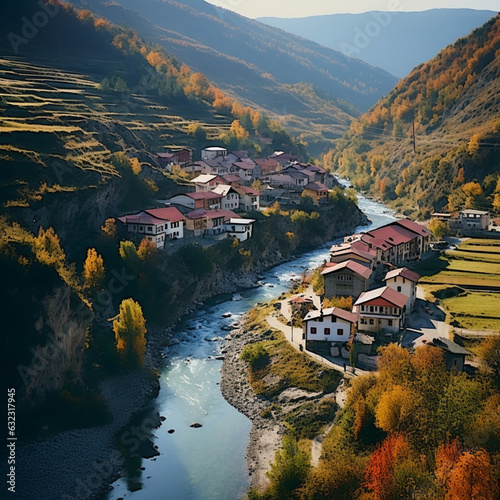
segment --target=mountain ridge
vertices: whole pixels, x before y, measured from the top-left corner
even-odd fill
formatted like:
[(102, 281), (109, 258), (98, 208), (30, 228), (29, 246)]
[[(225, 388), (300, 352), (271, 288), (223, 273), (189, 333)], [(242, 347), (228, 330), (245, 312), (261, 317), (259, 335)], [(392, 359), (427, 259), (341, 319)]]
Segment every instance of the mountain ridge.
[[(393, 12), (371, 11), (360, 14), (339, 14), (293, 18), (262, 17), (257, 19), (264, 23), (296, 34), (325, 46), (363, 60), (368, 63), (382, 68), (399, 78), (407, 76), (414, 67), (432, 58), (443, 48), (481, 25), (496, 14), (494, 11), (469, 9), (430, 9), (425, 11), (407, 12), (397, 11)], [(425, 38), (420, 35), (425, 34)]]
[[(293, 127), (294, 132), (313, 147), (316, 154), (333, 139), (340, 137), (352, 119), (375, 103), (377, 99), (389, 91), (397, 80), (386, 72), (356, 60), (350, 60), (343, 55), (329, 49), (269, 27), (204, 2), (197, 2), (201, 11), (194, 10), (193, 3), (167, 1), (159, 3), (147, 1), (125, 0), (111, 4), (102, 0), (79, 0), (75, 3), (82, 8), (86, 8), (119, 24), (126, 23), (152, 42), (162, 46), (196, 71), (200, 71), (227, 93), (241, 101), (257, 109), (263, 109), (282, 121), (288, 128)], [(323, 134), (324, 125), (328, 125), (328, 130)]]

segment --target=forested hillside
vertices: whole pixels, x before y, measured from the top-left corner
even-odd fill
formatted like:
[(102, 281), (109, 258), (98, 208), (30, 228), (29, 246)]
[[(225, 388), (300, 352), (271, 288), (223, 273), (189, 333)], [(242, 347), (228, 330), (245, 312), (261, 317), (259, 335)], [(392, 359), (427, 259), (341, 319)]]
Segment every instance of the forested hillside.
[(118, 2), (108, 2), (101, 0), (77, 0), (77, 5), (91, 10), (120, 25), (124, 24), (135, 29), (145, 38), (162, 46), (185, 62), (196, 71), (200, 71), (232, 96), (257, 108), (262, 108), (280, 120), (297, 136), (309, 143), (314, 154), (320, 154), (334, 139), (339, 137), (354, 117), (366, 110), (393, 87), (397, 80), (386, 72), (322, 46), (238, 15), (200, 0), (166, 1), (158, 2), (150, 0), (125, 0)]
[[(442, 51), (432, 60), (415, 68), (408, 77), (402, 80), (389, 95), (380, 100), (371, 110), (354, 123), (335, 149), (325, 155), (325, 163), (341, 175), (349, 177), (355, 186), (388, 202), (393, 207), (407, 214), (427, 216), (434, 211), (446, 210), (455, 211), (464, 207), (500, 210), (500, 184), (498, 186), (500, 154), (500, 16), (496, 16), (469, 36), (459, 40)], [(413, 143), (413, 129), (416, 137)]]
[[(244, 148), (253, 153), (269, 154), (275, 149), (291, 150), (306, 160), (304, 146), (292, 139), (279, 124), (229, 98), (206, 79), (163, 50), (146, 44), (134, 31), (117, 26), (67, 4), (29, 0), (1, 5), (0, 30), (10, 36), (0, 38), (0, 164), (2, 169), (0, 188), (0, 273), (6, 280), (1, 302), (6, 332), (1, 341), (1, 364), (15, 379), (22, 404), (36, 405), (54, 391), (81, 387), (85, 348), (91, 345), (91, 329), (102, 320), (110, 334), (108, 318), (114, 316), (119, 301), (132, 292), (141, 297), (143, 306), (151, 297), (142, 295), (145, 287), (160, 297), (171, 292), (167, 284), (150, 275), (145, 286), (145, 272), (139, 263), (151, 254), (148, 247), (140, 249), (131, 274), (137, 286), (127, 288), (122, 282), (123, 296), (115, 292), (104, 306), (96, 300), (96, 292), (114, 279), (125, 280), (114, 218), (122, 213), (158, 206), (156, 200), (185, 190), (185, 179), (166, 174), (156, 165), (154, 154), (168, 147), (187, 146), (196, 152), (215, 141), (232, 149)], [(194, 285), (187, 282), (179, 287), (178, 307), (189, 303)], [(53, 350), (53, 343), (58, 348), (50, 363), (43, 357), (47, 345)], [(246, 263), (235, 258), (234, 270)], [(89, 254), (89, 249), (99, 248), (99, 255)], [(154, 319), (145, 304), (146, 319)], [(264, 136), (272, 141), (259, 141)]]

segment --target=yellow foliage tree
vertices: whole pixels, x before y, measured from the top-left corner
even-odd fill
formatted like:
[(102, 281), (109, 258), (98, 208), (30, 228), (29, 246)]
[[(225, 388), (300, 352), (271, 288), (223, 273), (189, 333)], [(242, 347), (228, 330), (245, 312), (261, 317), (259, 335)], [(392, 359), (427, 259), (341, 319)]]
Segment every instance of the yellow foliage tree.
[(112, 237), (116, 237), (118, 232), (117, 227), (116, 220), (113, 218), (107, 218), (105, 222), (101, 227), (101, 230), (108, 236)]
[(137, 250), (137, 254), (141, 260), (146, 261), (156, 257), (158, 253), (158, 249), (154, 243), (146, 238), (143, 238), (141, 241)]
[(143, 366), (144, 358), (146, 347), (146, 340), (145, 335), (147, 331), (141, 306), (133, 299), (129, 298), (122, 301), (119, 308), (119, 313), (113, 322), (113, 333), (114, 331), (117, 350), (123, 357), (125, 363), (135, 366)]
[(60, 244), (59, 238), (52, 227), (49, 227), (46, 231), (40, 226), (38, 236), (35, 238), (33, 247), (35, 251), (36, 258), (43, 264), (57, 268), (60, 268), (65, 263), (65, 254)]
[(375, 411), (376, 425), (386, 432), (393, 432), (404, 431), (409, 425), (413, 411), (416, 406), (417, 396), (409, 388), (399, 385), (383, 393), (380, 398)]
[(468, 149), (469, 155), (473, 156), (474, 155), (479, 151), (480, 145), (479, 141), (480, 137), (479, 134), (474, 134), (471, 138), (469, 142)]
[(84, 287), (90, 290), (95, 290), (105, 277), (105, 269), (102, 256), (98, 254), (95, 248), (89, 248), (87, 253), (87, 257), (84, 263), (84, 269), (83, 273), (84, 281)]
[(239, 141), (243, 141), (249, 138), (249, 132), (242, 127), (239, 121), (240, 120), (234, 120), (231, 125), (230, 131)]

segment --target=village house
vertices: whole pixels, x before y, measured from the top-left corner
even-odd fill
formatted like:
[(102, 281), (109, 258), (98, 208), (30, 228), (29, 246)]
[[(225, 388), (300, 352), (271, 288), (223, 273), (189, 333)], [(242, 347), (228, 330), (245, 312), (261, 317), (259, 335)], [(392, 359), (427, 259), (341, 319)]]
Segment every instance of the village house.
[(207, 210), (213, 210), (221, 208), (222, 195), (212, 191), (206, 192), (194, 192), (181, 194), (171, 197), (168, 201), (169, 204), (178, 205), (194, 210), (198, 209)]
[(369, 266), (372, 270), (376, 267), (375, 264), (377, 257), (376, 251), (363, 245), (357, 245), (358, 241), (354, 244), (348, 243), (337, 244), (332, 246), (330, 250), (330, 262), (335, 263), (339, 263), (351, 260), (358, 262), (364, 265)]
[(127, 232), (133, 234), (138, 239), (146, 238), (154, 243), (157, 248), (164, 248), (166, 235), (165, 232), (165, 221), (154, 217), (144, 212), (141, 212), (137, 214), (120, 217), (117, 220), (125, 226)]
[(272, 174), (263, 179), (263, 182), (274, 188), (293, 190), (295, 190), (297, 187), (296, 179), (290, 175), (286, 174), (279, 173), (277, 174)]
[(255, 165), (245, 161), (241, 161), (239, 162), (234, 162), (229, 169), (229, 173), (231, 173), (239, 176), (242, 181), (246, 182), (250, 182), (254, 177), (254, 172)]
[(472, 353), (449, 339), (443, 337), (439, 337), (434, 339), (430, 345), (440, 348), (444, 352), (447, 369), (450, 370), (464, 371), (465, 367), (465, 357)]
[(241, 242), (253, 237), (253, 226), (256, 221), (254, 219), (250, 219), (235, 217), (233, 217), (225, 221), (225, 229), (229, 236), (237, 238)]
[(240, 203), (240, 196), (238, 192), (230, 185), (222, 184), (213, 189), (212, 192), (216, 193), (222, 196), (221, 208), (224, 210), (238, 210)]
[(408, 299), (405, 295), (387, 286), (364, 292), (363, 292), (353, 305), (353, 313), (358, 317), (358, 329), (361, 331), (377, 332), (383, 330), (390, 332), (396, 333), (403, 328), (406, 317), (406, 303)]
[(222, 159), (226, 157), (229, 151), (225, 148), (214, 146), (211, 147), (209, 147), (202, 149), (201, 154), (201, 160), (207, 161), (208, 160)]
[(294, 155), (285, 153), (286, 152), (280, 151), (275, 151), (269, 158), (276, 160), (283, 167), (285, 167), (291, 163), (297, 161), (298, 157)]
[(213, 174), (202, 174), (195, 178), (190, 181), (194, 185), (197, 192), (206, 192), (211, 190), (218, 185), (227, 183), (222, 178), (217, 175)]
[(332, 262), (339, 262), (352, 258), (351, 254), (356, 253), (362, 256), (371, 255), (371, 267), (375, 272), (381, 264), (399, 266), (404, 263), (417, 260), (429, 250), (431, 233), (428, 229), (413, 221), (406, 219), (395, 221), (379, 228), (362, 234), (360, 238), (352, 242), (332, 246), (330, 253)]
[(184, 225), (185, 217), (174, 207), (170, 207), (143, 211), (137, 214), (118, 217), (118, 220), (126, 230), (126, 232), (134, 236), (139, 240), (145, 238), (153, 242), (157, 248), (164, 248), (165, 242), (172, 239), (180, 239), (184, 237)]
[(231, 164), (230, 162), (221, 161), (217, 160), (199, 160), (199, 165), (200, 163), (202, 170), (200, 171), (204, 174), (211, 175), (223, 176), (228, 174), (230, 170)]
[(156, 158), (161, 167), (168, 169), (172, 165), (182, 165), (190, 163), (192, 160), (192, 151), (186, 148), (182, 148), (171, 152), (162, 153), (156, 153)]
[(247, 212), (250, 211), (256, 211), (260, 210), (260, 192), (252, 188), (244, 186), (233, 184), (233, 189), (239, 194), (240, 200), (240, 210)]
[(490, 213), (487, 211), (474, 210), (468, 209), (460, 212), (459, 217), (461, 226), (463, 229), (482, 230), (488, 230), (490, 222)]
[(256, 159), (255, 161), (261, 168), (261, 176), (266, 176), (272, 173), (278, 172), (282, 168), (278, 161), (272, 158), (265, 158), (263, 159)]
[(413, 311), (415, 305), (417, 284), (420, 278), (418, 274), (406, 268), (399, 268), (388, 272), (383, 280), (387, 286), (408, 297), (406, 308), (407, 314)]
[(355, 325), (357, 321), (357, 316), (348, 311), (336, 307), (323, 310), (316, 310), (308, 312), (303, 321), (306, 344), (306, 350), (315, 350), (311, 344), (317, 342), (336, 342), (343, 343), (349, 341)]
[(169, 239), (182, 239), (184, 236), (184, 231), (185, 217), (176, 207), (166, 207), (164, 208), (149, 209), (144, 211), (157, 219), (165, 221), (165, 232), (166, 236), (165, 241)]
[(328, 201), (328, 195), (329, 191), (327, 187), (323, 184), (319, 182), (309, 182), (304, 188), (302, 193), (302, 197), (308, 197), (312, 199), (313, 203), (317, 205), (329, 202)]
[(325, 297), (328, 298), (344, 296), (350, 296), (357, 299), (361, 293), (365, 291), (369, 288), (372, 271), (369, 267), (353, 260), (349, 260), (336, 264), (328, 263), (322, 273), (324, 278), (325, 290)]
[(186, 230), (189, 236), (199, 237), (210, 236), (222, 236), (227, 237), (226, 230), (226, 221), (228, 221), (232, 218), (239, 218), (234, 212), (217, 209), (219, 210), (195, 210), (186, 214)]

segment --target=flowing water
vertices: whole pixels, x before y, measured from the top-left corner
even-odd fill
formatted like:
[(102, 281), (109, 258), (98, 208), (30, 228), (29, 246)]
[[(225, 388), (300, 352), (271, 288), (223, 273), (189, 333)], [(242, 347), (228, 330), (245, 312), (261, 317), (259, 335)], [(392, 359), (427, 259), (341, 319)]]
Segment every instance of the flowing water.
[[(304, 270), (315, 268), (328, 258), (330, 243), (321, 248), (302, 255), (297, 259), (278, 266), (263, 274), (263, 286), (240, 292), (233, 301), (230, 297), (223, 301), (208, 303), (183, 322), (178, 328), (174, 336), (182, 342), (169, 350), (160, 378), (161, 389), (158, 398), (151, 404), (151, 411), (157, 411), (166, 418), (161, 427), (154, 431), (154, 442), (160, 455), (152, 459), (143, 459), (141, 465), (114, 483), (112, 492), (107, 496), (109, 500), (125, 499), (140, 500), (234, 500), (240, 498), (248, 489), (250, 480), (246, 467), (245, 454), (251, 427), (251, 422), (226, 402), (222, 396), (219, 386), (222, 361), (215, 359), (220, 353), (223, 337), (228, 333), (222, 329), (228, 327), (257, 303), (273, 299), (289, 289), (291, 280), (300, 277)], [(362, 232), (391, 222), (394, 218), (386, 207), (377, 202), (359, 196), (358, 205), (371, 221), (371, 225), (358, 228)], [(199, 428), (189, 427), (194, 423), (202, 424)]]

